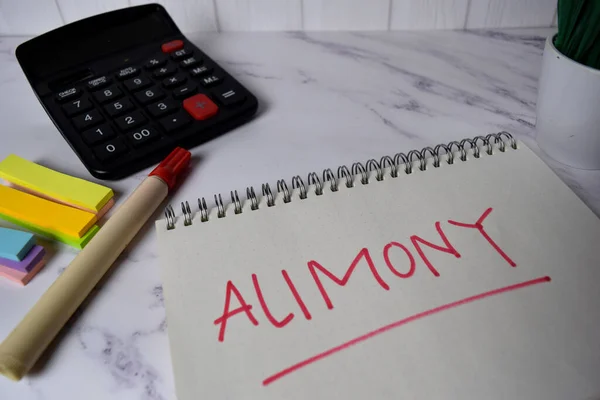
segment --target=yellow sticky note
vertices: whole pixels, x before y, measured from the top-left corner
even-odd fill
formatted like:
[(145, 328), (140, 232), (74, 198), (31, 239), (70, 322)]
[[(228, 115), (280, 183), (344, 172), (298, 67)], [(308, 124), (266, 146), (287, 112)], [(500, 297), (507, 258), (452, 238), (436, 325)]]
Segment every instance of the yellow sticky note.
[(39, 228), (44, 231), (60, 233), (76, 238), (80, 238), (93, 226), (97, 219), (95, 215), (89, 212), (50, 201), (6, 186), (0, 185), (0, 213)]
[(4, 214), (0, 213), (0, 218), (22, 227), (36, 234), (47, 237), (54, 240), (62, 242), (75, 248), (80, 250), (84, 248), (100, 229), (97, 225), (93, 225), (81, 238), (72, 237), (59, 232), (55, 232), (44, 229), (24, 221), (19, 220)]
[(98, 184), (64, 174), (42, 166), (12, 154), (0, 162), (0, 178), (34, 193), (47, 198), (95, 213), (99, 212), (114, 195), (112, 189)]

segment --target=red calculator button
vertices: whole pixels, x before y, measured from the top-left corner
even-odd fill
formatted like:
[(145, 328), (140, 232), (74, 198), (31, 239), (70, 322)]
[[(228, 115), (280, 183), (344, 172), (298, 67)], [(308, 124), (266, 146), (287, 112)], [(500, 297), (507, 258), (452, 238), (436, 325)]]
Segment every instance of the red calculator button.
[(188, 98), (183, 101), (183, 106), (186, 111), (196, 120), (205, 120), (214, 116), (218, 111), (218, 106), (213, 102), (204, 94), (197, 94), (193, 96)]
[(182, 49), (185, 43), (181, 40), (174, 40), (169, 42), (168, 42), (161, 45), (161, 48), (164, 53), (170, 53), (174, 51)]

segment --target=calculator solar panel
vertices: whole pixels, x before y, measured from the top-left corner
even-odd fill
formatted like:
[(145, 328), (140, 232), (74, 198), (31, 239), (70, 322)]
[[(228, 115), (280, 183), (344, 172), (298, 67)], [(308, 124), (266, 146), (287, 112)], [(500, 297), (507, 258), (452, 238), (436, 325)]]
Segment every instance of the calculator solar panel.
[(36, 95), (59, 131), (93, 176), (102, 179), (120, 179), (157, 163), (176, 146), (190, 148), (223, 134), (251, 119), (257, 111), (256, 97), (206, 54), (184, 37), (161, 5), (151, 4), (114, 11), (75, 22), (27, 41), (17, 48), (17, 58)]

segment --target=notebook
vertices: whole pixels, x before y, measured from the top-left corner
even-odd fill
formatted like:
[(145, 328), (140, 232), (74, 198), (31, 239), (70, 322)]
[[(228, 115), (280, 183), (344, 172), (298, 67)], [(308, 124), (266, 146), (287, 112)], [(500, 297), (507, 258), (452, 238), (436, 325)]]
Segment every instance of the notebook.
[(363, 162), (277, 183), (277, 187), (248, 188), (245, 195), (215, 196), (216, 206), (207, 207), (206, 199), (183, 204), (181, 213), (170, 207), (156, 225), (167, 311), (168, 332), (178, 400), (215, 399), (600, 399), (600, 289), (600, 221), (580, 200), (530, 149), (505, 132)]

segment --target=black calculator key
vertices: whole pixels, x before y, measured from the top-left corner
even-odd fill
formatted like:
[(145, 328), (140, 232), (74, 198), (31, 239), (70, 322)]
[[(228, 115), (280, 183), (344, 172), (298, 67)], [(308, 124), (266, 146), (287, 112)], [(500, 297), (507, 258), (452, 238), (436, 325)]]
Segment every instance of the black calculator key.
[(113, 129), (107, 124), (103, 124), (85, 131), (82, 134), (82, 138), (87, 144), (92, 145), (105, 141), (112, 138), (116, 135)]
[(139, 68), (129, 66), (118, 71), (116, 75), (118, 79), (122, 80), (125, 79), (135, 76), (139, 73)]
[(105, 143), (94, 148), (94, 152), (98, 158), (102, 161), (106, 161), (114, 158), (128, 151), (128, 149), (124, 142), (122, 138), (116, 138), (106, 143)]
[(190, 57), (185, 59), (184, 59), (180, 62), (180, 66), (183, 68), (188, 68), (196, 65), (199, 64), (200, 60), (199, 60), (195, 57)]
[(127, 80), (124, 83), (127, 89), (131, 91), (142, 89), (151, 85), (152, 81), (144, 76), (140, 76), (135, 78)]
[(173, 51), (171, 54), (171, 58), (172, 56), (173, 60), (178, 60), (192, 56), (193, 52), (191, 49), (184, 48), (176, 51)]
[(138, 101), (144, 105), (162, 99), (165, 95), (163, 91), (155, 86), (146, 89), (135, 93), (135, 96)]
[(154, 128), (150, 126), (147, 126), (140, 128), (126, 134), (131, 144), (135, 147), (139, 147), (147, 143), (160, 138), (159, 132)]
[(143, 124), (147, 121), (146, 119), (140, 111), (133, 111), (121, 117), (115, 119), (117, 126), (123, 131), (130, 130), (139, 126)]
[(148, 110), (152, 116), (156, 117), (160, 117), (175, 111), (179, 108), (177, 103), (169, 99), (167, 99), (151, 105), (147, 107)]
[(220, 83), (222, 79), (218, 76), (213, 74), (200, 78), (201, 84), (205, 87), (215, 86), (216, 85)]
[(166, 63), (167, 59), (167, 55), (158, 55), (156, 56), (151, 58), (146, 62), (144, 66), (148, 69), (153, 69), (162, 66)]
[(98, 102), (103, 103), (116, 99), (122, 95), (121, 91), (116, 85), (112, 85), (98, 91), (94, 92), (94, 96)]
[(173, 91), (173, 96), (177, 99), (185, 98), (195, 93), (197, 88), (196, 84), (192, 83), (189, 83), (184, 86), (178, 88)]
[(89, 99), (86, 97), (69, 101), (63, 105), (63, 109), (67, 116), (72, 116), (77, 114), (88, 110), (92, 108), (93, 106)]
[(81, 92), (78, 88), (73, 87), (62, 91), (58, 93), (57, 93), (56, 97), (57, 101), (61, 102), (80, 96)]
[(105, 108), (106, 112), (112, 117), (120, 115), (127, 111), (128, 111), (134, 108), (134, 106), (131, 101), (126, 98), (121, 99), (106, 105)]
[(239, 90), (230, 88), (225, 88), (225, 89), (214, 91), (213, 92), (217, 100), (225, 106), (229, 106), (237, 104), (242, 102), (245, 100), (245, 96)]
[(185, 75), (180, 73), (163, 80), (163, 86), (167, 88), (170, 88), (181, 85), (181, 84), (185, 83), (186, 79), (187, 79)]
[(158, 68), (154, 72), (154, 77), (158, 78), (165, 77), (171, 75), (173, 75), (177, 70), (177, 68), (173, 65), (169, 65)]
[(210, 73), (211, 71), (212, 73), (212, 68), (205, 66), (204, 65), (202, 66), (195, 67), (190, 70), (191, 75), (194, 76), (198, 76)]
[(111, 79), (106, 76), (102, 76), (91, 80), (87, 82), (87, 86), (90, 90), (94, 90), (98, 89), (107, 85), (111, 82)]
[(75, 126), (79, 130), (83, 130), (87, 128), (97, 124), (103, 121), (103, 118), (97, 110), (92, 110), (73, 118), (72, 121)]
[(168, 117), (161, 119), (160, 123), (167, 133), (171, 133), (176, 131), (182, 128), (192, 122), (191, 117), (186, 113), (180, 111)]

